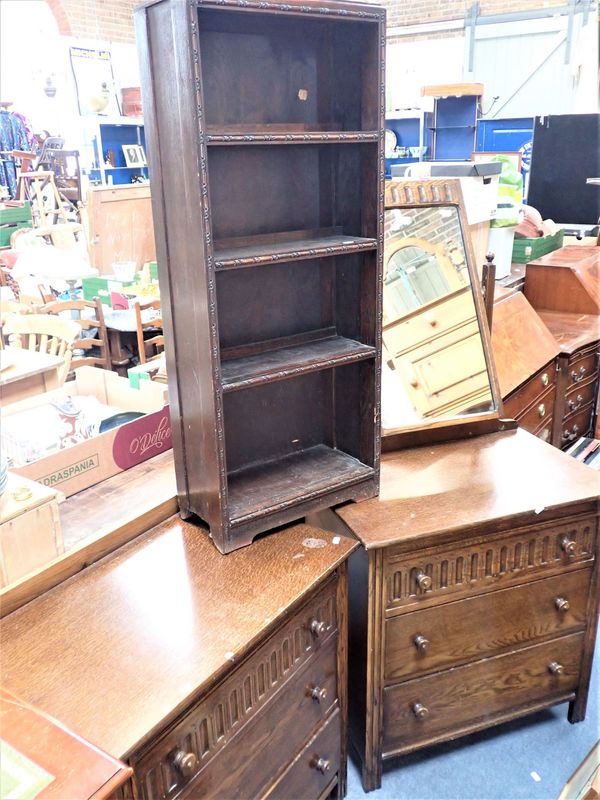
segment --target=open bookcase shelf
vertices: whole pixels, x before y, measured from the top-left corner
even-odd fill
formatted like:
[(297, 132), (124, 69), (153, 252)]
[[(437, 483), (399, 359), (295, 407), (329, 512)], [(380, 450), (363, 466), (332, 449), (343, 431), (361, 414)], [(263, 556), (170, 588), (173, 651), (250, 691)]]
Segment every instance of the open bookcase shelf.
[[(289, 0), (290, 4), (211, 2), (185, 4), (172, 0), (159, 0), (135, 12), (142, 63), (148, 157), (153, 177), (153, 208), (165, 326), (178, 491), (182, 516), (197, 515), (208, 524), (212, 538), (222, 553), (248, 544), (254, 536), (319, 508), (376, 495), (379, 477), (379, 413), (382, 247), (385, 12), (379, 7), (356, 3)], [(186, 152), (186, 170), (180, 169), (180, 154)]]
[(308, 231), (284, 233), (265, 241), (265, 237), (250, 237), (254, 240), (245, 239), (231, 240), (226, 246), (224, 242), (215, 243), (214, 252), (215, 270), (226, 269), (272, 263), (283, 262), (377, 250), (378, 243), (376, 239), (333, 233), (313, 232)]

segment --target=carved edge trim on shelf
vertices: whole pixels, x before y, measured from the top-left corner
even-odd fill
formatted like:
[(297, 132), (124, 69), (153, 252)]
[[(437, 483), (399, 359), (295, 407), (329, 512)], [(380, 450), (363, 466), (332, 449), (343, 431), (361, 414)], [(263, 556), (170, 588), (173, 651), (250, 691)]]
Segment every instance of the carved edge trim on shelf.
[(250, 377), (245, 379), (233, 379), (229, 381), (225, 380), (223, 386), (224, 392), (231, 392), (247, 388), (254, 385), (274, 382), (301, 375), (356, 363), (374, 358), (376, 349), (372, 348), (370, 352), (361, 351), (361, 352), (347, 354), (316, 362), (271, 372), (263, 373), (259, 376)]
[(291, 143), (314, 142), (332, 143), (343, 142), (379, 142), (379, 131), (374, 132), (332, 133), (249, 133), (230, 134), (226, 133), (218, 134), (206, 134), (206, 140), (208, 144), (249, 143)]
[(222, 270), (230, 268), (252, 266), (295, 260), (302, 260), (368, 251), (377, 249), (377, 244), (374, 240), (366, 242), (361, 242), (345, 245), (318, 247), (305, 250), (292, 250), (282, 253), (276, 253), (238, 258), (214, 260), (215, 269)]
[[(588, 559), (594, 555), (595, 531), (595, 520), (590, 518), (577, 524), (570, 523), (540, 531), (524, 531), (510, 537), (487, 543), (483, 542), (470, 546), (466, 542), (463, 550), (424, 555), (420, 560), (403, 558), (401, 569), (394, 569), (391, 564), (386, 571), (387, 591), (387, 608), (394, 608), (417, 597), (426, 597), (439, 592), (450, 592), (487, 585), (511, 578), (515, 573), (526, 575), (545, 567), (563, 563), (565, 558), (560, 546), (560, 537), (566, 533), (576, 542), (577, 552), (569, 561), (574, 562)], [(431, 578), (431, 588), (423, 592), (417, 585), (417, 573), (424, 573)]]
[[(215, 423), (217, 438), (217, 457), (219, 476), (219, 492), (218, 501), (221, 519), (226, 518), (227, 492), (224, 421), (223, 416), (223, 400), (221, 383), (219, 339), (216, 323), (217, 305), (214, 264), (212, 255), (213, 251), (211, 217), (209, 202), (209, 184), (207, 147), (204, 138), (203, 101), (200, 62), (198, 21), (195, 2), (190, 2), (188, 10), (189, 17), (190, 41), (196, 103), (199, 155), (200, 161), (201, 209), (204, 239), (204, 254), (207, 267), (207, 289), (210, 325), (210, 341), (212, 378), (215, 389)], [(227, 539), (227, 525), (220, 533), (223, 539)], [(211, 535), (215, 534), (211, 525)]]
[[(238, 674), (228, 676), (189, 714), (193, 716), (182, 723), (175, 746), (170, 748), (193, 753), (197, 759), (199, 772), (224, 747), (237, 732), (263, 708), (291, 677), (298, 673), (312, 657), (315, 651), (315, 642), (307, 624), (308, 619), (315, 618), (327, 622), (326, 636), (322, 638), (324, 646), (337, 628), (336, 584), (332, 584), (302, 610), (276, 634), (276, 640), (264, 645), (238, 670)], [(168, 754), (162, 753), (164, 759), (142, 771), (135, 769), (135, 777), (142, 799), (149, 800), (156, 797), (167, 798), (174, 794), (169, 772), (173, 767), (164, 760)], [(181, 790), (181, 785), (175, 785), (175, 792)], [(145, 759), (143, 754), (138, 763)]]
[(189, 0), (192, 8), (205, 6), (237, 8), (242, 10), (246, 9), (274, 11), (289, 13), (299, 13), (317, 16), (328, 16), (378, 21), (382, 18), (384, 12), (376, 9), (372, 11), (357, 10), (346, 8), (331, 8), (326, 6), (312, 5), (293, 5), (285, 3), (276, 3), (265, 0)]

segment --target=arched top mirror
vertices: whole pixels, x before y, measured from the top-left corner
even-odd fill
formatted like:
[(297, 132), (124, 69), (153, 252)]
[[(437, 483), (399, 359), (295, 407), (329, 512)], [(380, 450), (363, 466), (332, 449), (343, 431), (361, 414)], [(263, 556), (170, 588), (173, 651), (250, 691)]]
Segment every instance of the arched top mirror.
[(492, 430), (499, 418), (500, 401), (480, 285), (464, 218), (459, 182), (455, 180), (432, 180), (410, 181), (400, 179), (388, 182), (386, 188), (384, 248), (382, 391), (382, 424), (385, 450), (405, 445)]

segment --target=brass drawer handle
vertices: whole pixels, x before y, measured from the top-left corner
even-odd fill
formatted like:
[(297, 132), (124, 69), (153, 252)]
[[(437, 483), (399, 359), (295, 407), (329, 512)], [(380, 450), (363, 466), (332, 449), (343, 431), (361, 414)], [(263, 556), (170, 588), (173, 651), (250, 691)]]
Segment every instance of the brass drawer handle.
[(430, 576), (426, 574), (422, 569), (417, 572), (416, 579), (417, 583), (420, 589), (424, 592), (431, 589), (432, 584), (432, 580)]
[(548, 664), (548, 668), (549, 672), (553, 675), (562, 675), (564, 672), (564, 667), (559, 662), (553, 661)]
[(327, 629), (327, 625), (324, 621), (313, 619), (310, 623), (310, 630), (312, 634), (316, 637), (321, 637), (325, 633)]
[(420, 653), (426, 653), (429, 647), (430, 641), (424, 636), (419, 634), (414, 638), (413, 642), (415, 646)]
[(578, 425), (574, 424), (571, 432), (568, 428), (563, 431), (562, 438), (564, 442), (573, 441), (578, 437), (579, 429)]
[(173, 764), (181, 774), (183, 777), (187, 778), (193, 775), (198, 765), (198, 760), (195, 754), (191, 752), (186, 753), (186, 752), (179, 750), (175, 752), (172, 758)]
[(561, 597), (556, 597), (554, 603), (556, 608), (558, 612), (563, 613), (567, 613), (570, 609), (570, 605), (569, 601), (565, 598)]
[(321, 757), (319, 757), (314, 760), (313, 764), (314, 768), (321, 772), (322, 774), (326, 774), (331, 769), (331, 764), (329, 760)]
[(577, 383), (581, 382), (586, 374), (586, 368), (582, 366), (579, 369), (579, 374), (574, 370), (571, 371), (571, 377), (573, 383)]
[(421, 720), (426, 718), (429, 714), (429, 709), (421, 703), (418, 702), (412, 705), (412, 710), (416, 718)]
[(572, 400), (568, 400), (568, 405), (570, 413), (571, 412), (579, 409), (583, 402), (583, 397), (579, 394), (576, 395), (576, 401)]
[(560, 538), (559, 542), (562, 550), (569, 556), (575, 555), (576, 551), (576, 542), (570, 538), (567, 534), (563, 534)]
[(549, 382), (549, 378), (548, 373), (543, 373), (541, 377), (541, 382), (544, 387), (548, 386)]
[(310, 695), (316, 702), (321, 703), (325, 701), (327, 697), (327, 689), (324, 687), (315, 686), (310, 690)]
[(538, 413), (540, 418), (544, 417), (546, 413), (546, 409), (545, 404), (541, 403), (538, 407)]

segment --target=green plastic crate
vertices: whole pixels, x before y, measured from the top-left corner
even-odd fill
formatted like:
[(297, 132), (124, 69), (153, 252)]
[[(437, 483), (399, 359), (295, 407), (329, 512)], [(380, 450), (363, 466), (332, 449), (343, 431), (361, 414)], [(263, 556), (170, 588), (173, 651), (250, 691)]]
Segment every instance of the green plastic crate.
[(32, 228), (31, 204), (27, 202), (23, 207), (9, 207), (0, 209), (0, 247), (5, 247), (10, 246), (10, 238), (15, 231), (22, 228)]
[(149, 268), (150, 276), (151, 280), (158, 280), (158, 268), (157, 263), (156, 261), (152, 261), (150, 262), (149, 263)]
[(515, 238), (513, 243), (512, 262), (525, 264), (562, 247), (564, 238), (564, 229), (559, 229), (555, 235), (536, 238)]
[(97, 277), (82, 278), (82, 284), (83, 296), (85, 300), (93, 300), (97, 295), (104, 305), (111, 306), (111, 292), (132, 293), (127, 291), (137, 285), (137, 281), (125, 282), (119, 280), (114, 276), (101, 276)]

